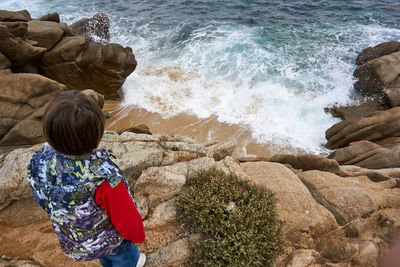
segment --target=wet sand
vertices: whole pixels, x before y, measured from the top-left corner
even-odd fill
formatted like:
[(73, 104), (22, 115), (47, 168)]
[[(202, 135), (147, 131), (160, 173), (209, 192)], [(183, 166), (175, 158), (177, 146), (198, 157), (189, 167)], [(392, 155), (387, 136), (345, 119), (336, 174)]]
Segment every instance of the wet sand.
[(300, 153), (291, 147), (278, 147), (274, 144), (258, 143), (255, 139), (251, 137), (251, 132), (243, 125), (232, 125), (219, 122), (215, 117), (204, 119), (200, 119), (195, 116), (186, 114), (181, 114), (167, 118), (163, 118), (160, 114), (146, 111), (146, 110), (133, 106), (123, 105), (118, 101), (106, 100), (103, 110), (111, 113), (111, 118), (107, 119), (106, 124), (106, 129), (109, 130), (117, 131), (141, 124), (147, 125), (153, 134), (163, 133), (169, 135), (177, 135), (190, 136), (197, 142), (206, 144), (211, 142), (220, 141), (232, 137), (239, 142), (233, 157), (257, 157), (268, 158), (277, 153)]

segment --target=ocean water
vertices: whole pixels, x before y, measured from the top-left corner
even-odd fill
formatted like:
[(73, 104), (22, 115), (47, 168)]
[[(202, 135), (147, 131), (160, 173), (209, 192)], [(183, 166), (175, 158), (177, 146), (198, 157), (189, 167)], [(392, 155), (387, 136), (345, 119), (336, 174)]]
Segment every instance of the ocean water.
[(91, 16), (97, 12), (105, 12), (111, 19), (111, 41), (132, 47), (138, 62), (138, 68), (127, 80), (123, 87), (124, 103), (162, 114), (166, 118), (181, 113), (193, 114), (201, 118), (216, 117), (218, 121), (230, 124), (239, 124), (250, 129), (253, 137), (259, 142), (298, 148), (314, 154), (328, 153), (323, 147), (325, 131), (338, 120), (325, 113), (323, 108), (338, 104), (343, 105), (349, 104), (356, 95), (352, 74), (356, 66), (354, 62), (359, 52), (367, 47), (391, 40), (400, 40), (400, 2), (392, 0), (359, 0), (355, 1), (335, 0), (295, 0), (291, 1), (275, 0), (203, 0), (199, 1), (181, 0), (170, 1), (158, 0), (147, 1), (129, 0), (78, 0), (1, 0), (0, 9), (16, 10), (27, 9), (34, 18), (50, 12), (58, 12), (64, 22), (71, 23), (83, 17)]

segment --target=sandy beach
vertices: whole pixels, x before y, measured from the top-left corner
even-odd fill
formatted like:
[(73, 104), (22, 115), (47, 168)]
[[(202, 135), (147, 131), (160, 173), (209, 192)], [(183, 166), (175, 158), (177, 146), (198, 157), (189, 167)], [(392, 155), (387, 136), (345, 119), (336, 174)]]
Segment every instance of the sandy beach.
[(103, 110), (111, 113), (111, 118), (107, 119), (106, 126), (107, 130), (117, 131), (141, 124), (147, 125), (153, 134), (163, 133), (169, 135), (178, 135), (189, 136), (200, 143), (207, 143), (219, 141), (232, 137), (238, 141), (238, 146), (234, 155), (236, 157), (257, 157), (268, 158), (272, 155), (278, 153), (292, 153), (301, 152), (289, 147), (279, 147), (273, 144), (267, 144), (257, 143), (245, 125), (232, 125), (220, 122), (214, 117), (204, 119), (200, 119), (195, 116), (186, 114), (181, 114), (167, 118), (163, 118), (160, 114), (149, 112), (143, 109), (130, 105), (123, 105), (120, 101), (106, 100)]

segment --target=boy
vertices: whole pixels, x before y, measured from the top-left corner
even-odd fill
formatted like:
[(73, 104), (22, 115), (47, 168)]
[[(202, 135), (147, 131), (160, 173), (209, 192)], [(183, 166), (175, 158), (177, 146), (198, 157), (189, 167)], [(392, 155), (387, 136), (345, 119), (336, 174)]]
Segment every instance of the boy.
[(130, 189), (121, 171), (111, 159), (112, 155), (110, 151), (104, 150), (95, 150), (103, 136), (105, 119), (100, 107), (86, 95), (78, 91), (73, 90), (62, 93), (52, 101), (44, 112), (43, 121), (43, 134), (47, 141), (33, 156), (28, 169), (28, 180), (34, 192), (34, 198), (48, 214), (59, 239), (61, 247), (68, 256), (78, 260), (87, 260), (100, 259), (102, 266), (143, 266), (145, 262), (145, 255), (140, 253), (135, 243), (140, 243), (144, 241), (145, 235), (141, 216), (135, 206)]

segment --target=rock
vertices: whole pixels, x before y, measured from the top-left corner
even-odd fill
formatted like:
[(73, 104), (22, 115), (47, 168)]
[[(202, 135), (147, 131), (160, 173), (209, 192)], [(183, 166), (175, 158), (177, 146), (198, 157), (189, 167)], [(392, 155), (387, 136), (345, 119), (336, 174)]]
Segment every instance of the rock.
[(390, 84), (384, 91), (385, 96), (387, 101), (391, 108), (392, 107), (399, 106), (400, 104), (400, 77), (398, 77), (395, 81)]
[(27, 167), (34, 152), (37, 147), (26, 149), (17, 149), (8, 154), (0, 165), (0, 205), (8, 206), (12, 201), (20, 200), (21, 199), (32, 198), (33, 194), (31, 189), (26, 179), (27, 175)]
[(186, 177), (192, 173), (201, 169), (208, 169), (215, 166), (215, 162), (209, 158), (200, 158), (200, 159), (184, 162), (177, 163), (169, 166), (157, 167), (150, 167), (143, 171), (136, 183), (134, 187), (134, 192), (136, 197), (147, 200), (148, 209), (151, 209), (162, 202), (170, 199), (179, 193), (186, 181)]
[(51, 99), (60, 93), (66, 90), (65, 86), (42, 76), (34, 74), (8, 74), (6, 75), (0, 75), (0, 85), (2, 89), (0, 93), (0, 146), (10, 146), (36, 144), (43, 141), (41, 120), (44, 110)]
[(385, 95), (390, 106), (393, 107), (400, 106), (400, 87), (396, 87), (398, 88), (390, 88), (385, 90)]
[(11, 67), (11, 63), (0, 51), (0, 70), (9, 69)]
[(28, 28), (27, 37), (31, 40), (38, 42), (38, 46), (46, 48), (48, 50), (52, 49), (61, 39), (64, 35), (64, 31), (62, 27), (59, 23), (48, 21), (33, 20), (28, 22)]
[(331, 260), (335, 263), (337, 263), (345, 261), (351, 261), (357, 254), (359, 250), (359, 246), (357, 242), (350, 242), (343, 240), (337, 240), (336, 242), (332, 242), (330, 245), (326, 244), (324, 248), (322, 250), (322, 256)]
[(385, 42), (378, 45), (374, 47), (369, 47), (363, 50), (358, 56), (356, 60), (356, 64), (358, 65), (362, 65), (366, 63), (371, 60), (387, 55), (391, 54), (400, 50), (400, 42), (396, 41), (392, 41), (388, 42)]
[(362, 266), (375, 266), (377, 265), (377, 261), (379, 258), (379, 248), (374, 242), (365, 240), (358, 243), (359, 246), (358, 253), (353, 259), (353, 262), (357, 263), (357, 265)]
[(309, 189), (315, 200), (326, 208), (335, 216), (336, 220), (339, 225), (344, 225), (357, 218), (364, 216), (372, 211), (376, 210), (380, 206), (398, 206), (400, 199), (398, 200), (400, 189), (387, 189), (378, 183), (374, 183), (367, 177), (351, 177), (343, 178), (331, 173), (316, 171), (308, 171), (297, 175), (301, 180)]
[(238, 162), (236, 162), (231, 156), (227, 156), (222, 160), (217, 162), (216, 166), (227, 174), (231, 174), (239, 178), (245, 179), (248, 178), (246, 174), (241, 168)]
[(103, 47), (101, 44), (88, 42), (87, 38), (80, 36), (67, 37), (62, 39), (54, 48), (44, 54), (42, 58), (41, 62), (38, 66), (40, 70), (45, 76), (55, 80), (66, 85), (72, 89), (82, 90), (90, 88), (102, 94), (107, 98), (119, 98), (118, 91), (124, 82), (126, 78), (136, 67), (136, 61), (131, 49), (129, 47), (125, 48), (117, 44), (109, 44)]
[(70, 25), (70, 29), (77, 35), (82, 35), (88, 37), (91, 41), (95, 41), (104, 44), (108, 43), (110, 40), (110, 34), (109, 30), (110, 26), (110, 22), (108, 16), (103, 13), (97, 13), (91, 18), (84, 18)]
[(143, 222), (144, 226), (146, 229), (151, 228), (155, 228), (163, 225), (169, 222), (174, 222), (176, 219), (176, 214), (175, 199), (173, 198), (153, 208), (152, 211), (151, 215)]
[(81, 92), (87, 95), (97, 103), (101, 109), (103, 108), (104, 104), (104, 97), (103, 95), (98, 93), (91, 89), (86, 89)]
[(286, 267), (292, 267), (311, 266), (317, 266), (316, 264), (319, 258), (320, 258), (320, 254), (316, 251), (312, 249), (298, 249), (300, 250), (295, 250), (290, 257), (290, 261), (285, 264)]
[(376, 93), (381, 93), (383, 89), (392, 83), (397, 78), (400, 73), (400, 51), (369, 61), (360, 66), (354, 71), (354, 76), (359, 79), (354, 85), (355, 89), (364, 94), (369, 95)]
[(160, 249), (156, 252), (152, 254), (148, 255), (146, 265), (148, 267), (159, 267), (176, 266), (179, 264), (183, 264), (188, 257), (190, 256), (190, 252), (189, 243), (187, 239), (181, 239), (168, 246)]
[(304, 171), (313, 170), (318, 170), (335, 173), (339, 173), (340, 171), (339, 165), (337, 161), (333, 160), (320, 156), (309, 154), (300, 154), (296, 155), (290, 154), (278, 154), (271, 157), (270, 161), (279, 163), (284, 164), (289, 164), (296, 169), (300, 169)]
[(396, 107), (389, 110), (381, 111), (369, 117), (358, 119), (359, 120), (350, 119), (339, 122), (334, 125), (326, 131), (326, 139), (328, 140), (326, 147), (330, 149), (334, 149), (347, 146), (349, 143), (364, 140), (371, 141), (380, 140), (391, 137), (396, 137), (400, 129), (400, 107)]
[(206, 155), (207, 152), (206, 149), (203, 145), (197, 144), (192, 144), (184, 142), (174, 142), (168, 141), (166, 142), (162, 142), (161, 145), (162, 145), (164, 149), (175, 151), (181, 151), (190, 152), (197, 155), (199, 157), (207, 156)]
[(283, 222), (284, 232), (288, 240), (295, 244), (302, 246), (308, 247), (312, 246), (312, 237), (322, 235), (336, 229), (338, 226), (333, 215), (324, 207), (319, 204), (312, 196), (308, 189), (296, 175), (283, 165), (278, 163), (262, 162), (249, 162), (241, 164), (241, 167), (248, 177), (249, 180), (256, 185), (271, 191), (274, 193), (277, 200), (277, 212), (280, 218)]
[(27, 10), (15, 11), (0, 10), (0, 21), (8, 22), (19, 21), (30, 21), (31, 19), (31, 17), (28, 11)]
[(148, 255), (146, 265), (148, 267), (153, 267), (151, 266), (158, 267), (176, 266), (179, 264), (183, 264), (190, 255), (190, 251), (189, 244), (188, 240), (184, 238), (177, 241), (166, 247), (160, 249), (156, 252), (152, 254)]
[(6, 26), (8, 28), (8, 32), (14, 36), (15, 37), (24, 37), (26, 34), (28, 30), (28, 23), (24, 22), (0, 22), (0, 25)]
[(152, 134), (148, 126), (143, 124), (139, 124), (139, 125), (127, 128), (128, 129), (122, 129), (118, 131), (118, 134), (121, 134), (126, 131), (138, 134), (147, 134), (151, 135)]
[(20, 66), (26, 64), (35, 60), (42, 56), (46, 50), (45, 48), (37, 47), (32, 46), (30, 43), (23, 40), (19, 37), (15, 37), (8, 32), (8, 28), (4, 25), (0, 25), (0, 52), (4, 54), (12, 63), (13, 66)]
[(400, 159), (398, 155), (394, 152), (388, 149), (384, 148), (379, 145), (372, 142), (366, 141), (358, 141), (356, 142), (352, 142), (349, 146), (342, 148), (336, 150), (330, 157), (336, 160), (339, 164), (344, 165), (355, 165), (366, 168), (373, 169), (380, 169), (385, 168), (400, 167)]
[(50, 21), (58, 23), (60, 23), (60, 21), (59, 14), (56, 12), (52, 12), (54, 13), (49, 13), (40, 17), (39, 20), (42, 21)]
[(223, 159), (227, 156), (231, 156), (234, 151), (235, 147), (236, 149), (237, 141), (233, 138), (229, 138), (221, 142), (207, 147), (207, 156), (210, 157), (214, 158), (214, 160), (218, 161)]
[(106, 142), (107, 138), (106, 135), (102, 142), (100, 143), (99, 148), (108, 148), (113, 151), (117, 158), (115, 161), (125, 175), (128, 181), (133, 185), (141, 174), (143, 170), (153, 166), (160, 166), (162, 161), (163, 153), (162, 149), (157, 143), (137, 142), (122, 143), (116, 142)]
[(400, 168), (390, 168), (378, 169), (374, 170), (358, 167), (360, 166), (350, 165), (345, 165), (341, 166), (342, 169), (343, 170), (352, 174), (354, 175), (352, 176), (357, 176), (366, 175), (360, 173), (367, 173), (371, 172), (375, 173), (379, 173), (380, 175), (392, 178), (400, 178)]
[(355, 119), (359, 119), (364, 117), (368, 117), (376, 113), (376, 112), (385, 110), (390, 108), (383, 99), (373, 99), (367, 98), (369, 99), (360, 99), (353, 104), (348, 106), (335, 106), (331, 108), (325, 110), (328, 111), (335, 117), (341, 118), (342, 120)]

